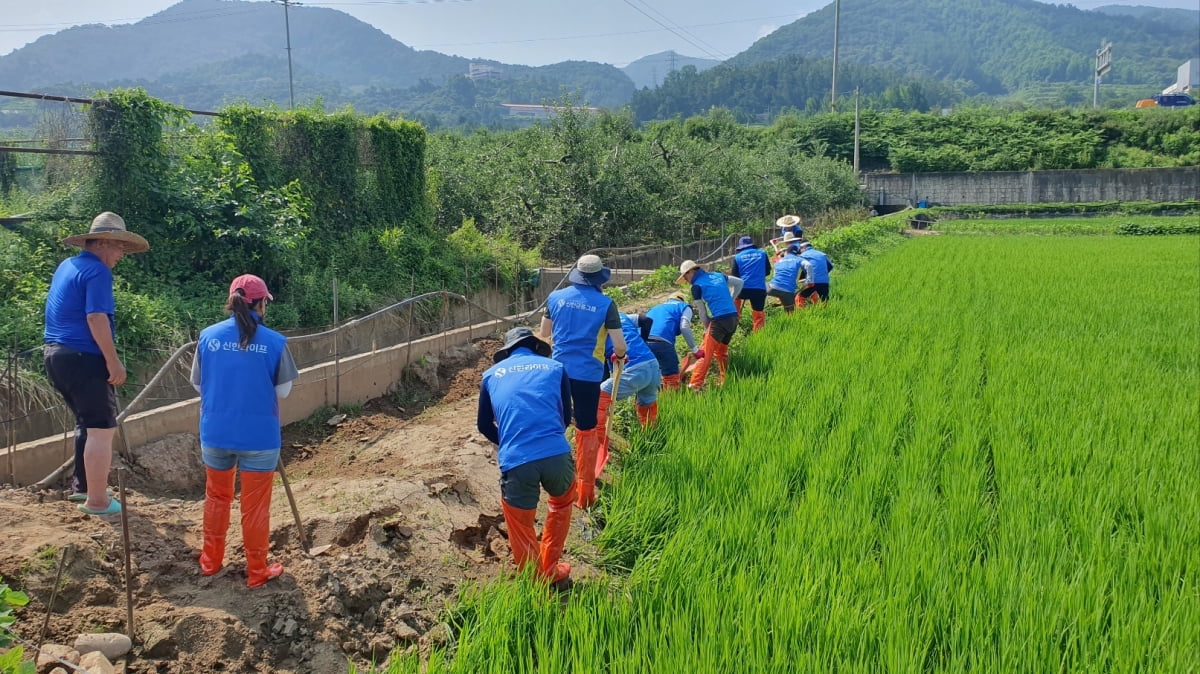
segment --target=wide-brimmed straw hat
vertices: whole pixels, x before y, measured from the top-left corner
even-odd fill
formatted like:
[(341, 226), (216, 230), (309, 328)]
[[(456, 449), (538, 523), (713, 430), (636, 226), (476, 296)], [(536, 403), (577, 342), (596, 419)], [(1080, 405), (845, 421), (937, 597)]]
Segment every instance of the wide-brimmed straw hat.
[(127, 253), (139, 253), (148, 251), (150, 247), (145, 238), (127, 230), (124, 220), (117, 214), (110, 212), (103, 212), (94, 218), (88, 233), (68, 237), (63, 240), (63, 244), (81, 248), (85, 246), (87, 240), (112, 240), (122, 243)]
[(545, 357), (550, 357), (552, 352), (550, 345), (540, 339), (527, 327), (514, 327), (506, 333), (503, 347), (494, 354), (494, 362), (498, 363), (508, 357), (514, 349), (523, 346), (529, 348), (538, 355)]
[(568, 274), (568, 281), (573, 284), (601, 286), (608, 282), (611, 276), (611, 269), (604, 266), (599, 256), (590, 254), (582, 256), (578, 259), (575, 266)]
[(739, 242), (734, 252), (743, 250), (749, 248), (754, 247), (754, 243), (752, 237), (748, 236), (744, 236), (739, 239)]
[(687, 297), (681, 292), (675, 292), (670, 295), (669, 299), (674, 299), (683, 302), (687, 303), (688, 301)]
[(801, 224), (802, 222), (801, 218), (795, 215), (784, 215), (776, 220), (776, 225), (781, 228), (786, 228)]
[(676, 283), (682, 281), (684, 276), (689, 272), (700, 267), (694, 260), (685, 260), (680, 266), (678, 279), (676, 279)]
[(797, 236), (792, 232), (788, 231), (785, 235), (782, 240), (778, 243), (785, 244), (798, 243), (806, 240), (801, 237)]

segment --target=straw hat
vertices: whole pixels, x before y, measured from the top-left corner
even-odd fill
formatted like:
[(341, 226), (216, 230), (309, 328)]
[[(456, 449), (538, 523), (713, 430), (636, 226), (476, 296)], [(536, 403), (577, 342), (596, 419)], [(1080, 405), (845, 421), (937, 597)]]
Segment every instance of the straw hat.
[(681, 292), (675, 292), (670, 295), (669, 299), (678, 300), (685, 303), (689, 302), (685, 295)]
[(799, 243), (805, 241), (802, 237), (797, 236), (792, 232), (788, 231), (785, 235), (782, 240), (779, 241), (779, 243), (784, 244)]
[(801, 224), (801, 218), (795, 215), (784, 215), (776, 220), (776, 225), (781, 228), (786, 228)]
[(117, 214), (110, 212), (103, 212), (94, 218), (88, 233), (68, 237), (63, 240), (63, 244), (83, 248), (89, 239), (121, 241), (127, 253), (139, 253), (148, 251), (150, 247), (147, 241), (140, 235), (130, 232), (126, 228), (124, 220)]
[(693, 260), (685, 260), (680, 266), (678, 279), (676, 279), (676, 283), (683, 281), (683, 278), (687, 273), (701, 267)]
[(573, 284), (586, 285), (592, 285), (596, 287), (602, 287), (611, 278), (611, 269), (604, 267), (600, 257), (592, 254), (582, 256), (578, 259), (575, 266), (568, 274), (568, 281)]

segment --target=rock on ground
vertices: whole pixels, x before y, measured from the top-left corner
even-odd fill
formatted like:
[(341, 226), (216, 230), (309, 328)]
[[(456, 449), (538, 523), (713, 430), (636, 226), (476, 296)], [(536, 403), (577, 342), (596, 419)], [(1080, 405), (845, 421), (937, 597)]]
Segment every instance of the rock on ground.
[(128, 636), (117, 633), (100, 633), (96, 634), (82, 634), (76, 639), (74, 647), (82, 656), (92, 652), (101, 652), (108, 660), (115, 660), (125, 655), (131, 650), (132, 644)]
[(36, 664), (37, 672), (41, 674), (46, 674), (52, 670), (59, 667), (59, 659), (77, 665), (80, 658), (80, 652), (69, 646), (49, 643), (43, 645), (39, 652)]
[(82, 655), (80, 659), (79, 666), (91, 674), (116, 674), (115, 668), (102, 652), (98, 651), (92, 651)]

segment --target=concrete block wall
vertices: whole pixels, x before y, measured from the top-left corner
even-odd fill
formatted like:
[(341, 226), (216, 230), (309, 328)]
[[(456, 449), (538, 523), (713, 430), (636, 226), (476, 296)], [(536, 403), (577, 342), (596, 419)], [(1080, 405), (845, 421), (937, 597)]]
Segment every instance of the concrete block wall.
[(1200, 199), (1200, 167), (1176, 167), (1170, 168), (1062, 170), (1054, 171), (929, 173), (925, 174), (869, 174), (865, 175), (866, 193), (878, 205), (914, 205), (923, 200), (932, 205), (1037, 203), (1069, 203), (1115, 201), (1151, 201), (1162, 202)]

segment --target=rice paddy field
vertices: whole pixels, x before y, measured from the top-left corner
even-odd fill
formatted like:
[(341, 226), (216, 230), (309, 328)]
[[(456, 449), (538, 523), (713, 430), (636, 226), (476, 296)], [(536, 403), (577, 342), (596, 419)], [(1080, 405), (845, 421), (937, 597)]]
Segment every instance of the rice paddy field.
[(579, 583), (564, 597), (528, 581), (503, 581), (470, 591), (455, 608), (453, 643), (427, 660), (394, 658), (390, 672), (1200, 672), (1200, 236), (946, 236), (914, 237), (834, 281), (835, 301), (821, 308), (771, 316), (767, 328), (738, 345), (729, 384), (700, 396), (672, 395), (662, 400), (659, 427), (633, 437), (615, 482), (603, 493), (602, 580)]

